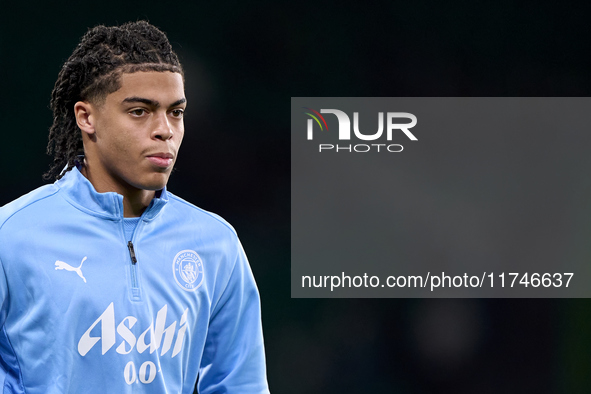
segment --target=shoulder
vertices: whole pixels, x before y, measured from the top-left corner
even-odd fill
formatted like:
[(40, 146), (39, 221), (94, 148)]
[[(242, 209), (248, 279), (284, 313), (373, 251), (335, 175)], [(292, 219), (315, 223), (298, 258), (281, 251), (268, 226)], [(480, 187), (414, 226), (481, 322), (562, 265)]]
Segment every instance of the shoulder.
[(1, 207), (0, 208), (0, 229), (2, 229), (6, 223), (13, 219), (17, 219), (23, 215), (36, 215), (43, 211), (47, 207), (43, 206), (42, 208), (40, 203), (45, 202), (59, 191), (59, 188), (53, 184), (49, 184), (38, 188)]
[(198, 207), (191, 203), (167, 191), (169, 200), (171, 207), (178, 215), (182, 215), (184, 219), (191, 219), (216, 231), (222, 233), (231, 238), (237, 238), (235, 229), (224, 219), (221, 216)]
[(239, 239), (235, 230), (228, 222), (218, 215), (198, 207), (167, 191), (169, 200), (166, 217), (166, 227), (173, 221), (170, 231), (174, 232), (174, 236), (180, 238), (187, 237), (198, 251), (212, 254), (210, 262), (219, 262), (218, 270), (219, 278), (226, 276), (229, 278), (238, 260), (244, 253)]

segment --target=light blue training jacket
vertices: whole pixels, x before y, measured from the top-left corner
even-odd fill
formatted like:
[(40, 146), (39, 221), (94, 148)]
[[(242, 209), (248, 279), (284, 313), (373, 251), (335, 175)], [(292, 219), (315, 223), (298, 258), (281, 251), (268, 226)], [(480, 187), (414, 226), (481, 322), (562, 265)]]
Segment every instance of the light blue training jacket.
[(175, 393), (192, 394), (198, 377), (198, 393), (269, 393), (266, 378), (259, 295), (246, 257), (233, 228), (218, 216), (197, 208), (163, 189), (144, 212), (129, 243), (125, 237), (123, 222), (123, 197), (115, 193), (97, 193), (90, 182), (75, 168), (54, 184), (44, 186), (0, 208), (0, 383), (4, 393), (48, 394), (53, 393)]

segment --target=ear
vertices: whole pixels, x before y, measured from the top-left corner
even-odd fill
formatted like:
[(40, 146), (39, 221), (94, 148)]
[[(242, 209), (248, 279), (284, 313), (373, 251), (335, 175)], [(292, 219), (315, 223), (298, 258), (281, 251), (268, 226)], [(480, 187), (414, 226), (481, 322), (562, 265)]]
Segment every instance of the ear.
[(74, 106), (74, 112), (78, 127), (85, 133), (91, 136), (95, 133), (95, 124), (96, 118), (95, 114), (97, 110), (91, 103), (87, 102), (78, 101)]

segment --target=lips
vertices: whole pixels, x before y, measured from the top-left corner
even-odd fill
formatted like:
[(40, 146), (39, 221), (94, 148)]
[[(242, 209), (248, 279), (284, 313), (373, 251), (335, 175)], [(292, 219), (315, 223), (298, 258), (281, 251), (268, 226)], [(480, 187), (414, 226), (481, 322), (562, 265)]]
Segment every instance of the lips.
[(156, 153), (147, 156), (147, 159), (156, 166), (162, 168), (167, 168), (171, 166), (173, 162), (173, 155), (170, 153)]

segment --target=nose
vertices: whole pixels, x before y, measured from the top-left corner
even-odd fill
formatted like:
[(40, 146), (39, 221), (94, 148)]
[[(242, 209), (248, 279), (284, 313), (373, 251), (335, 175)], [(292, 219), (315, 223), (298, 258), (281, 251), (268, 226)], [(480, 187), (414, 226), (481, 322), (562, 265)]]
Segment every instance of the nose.
[(152, 138), (159, 139), (165, 141), (173, 137), (173, 130), (169, 121), (165, 113), (157, 115), (155, 119), (155, 126), (152, 133)]

